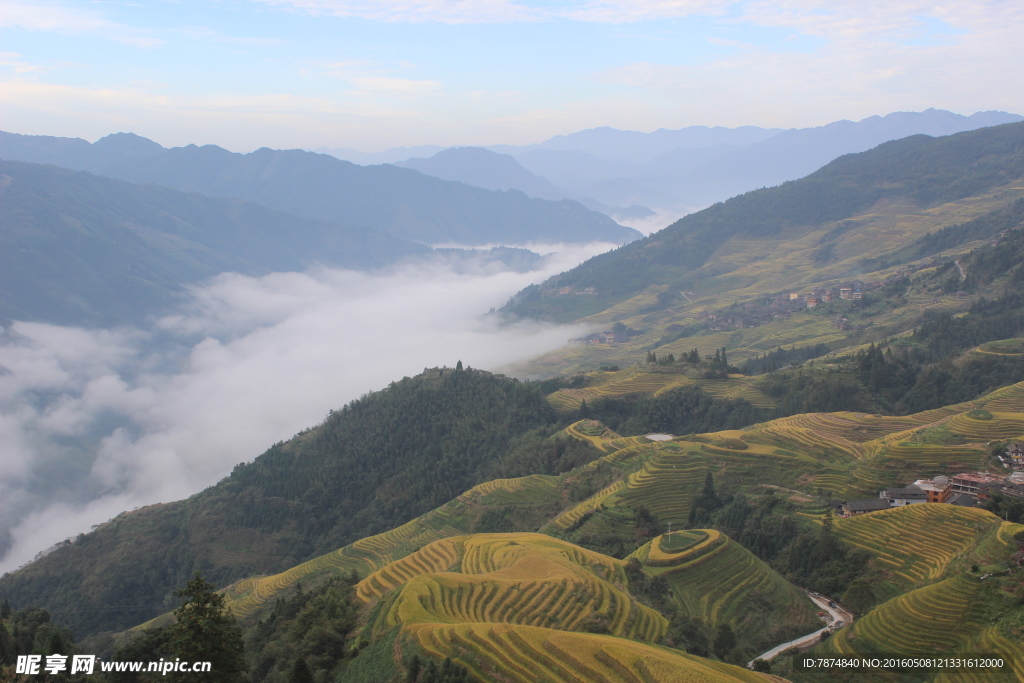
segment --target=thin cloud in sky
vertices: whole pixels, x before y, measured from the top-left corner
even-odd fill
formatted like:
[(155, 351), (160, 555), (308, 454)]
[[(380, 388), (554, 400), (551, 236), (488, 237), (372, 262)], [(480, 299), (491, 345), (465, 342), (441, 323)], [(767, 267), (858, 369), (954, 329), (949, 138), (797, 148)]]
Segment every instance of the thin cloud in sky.
[(63, 4), (42, 2), (25, 2), (18, 0), (0, 0), (0, 28), (17, 28), (33, 31), (55, 32), (61, 34), (93, 34), (115, 41), (141, 48), (151, 48), (163, 44), (162, 40), (153, 36), (150, 31), (129, 26), (109, 20), (97, 12)]
[[(1024, 4), (1002, 0), (952, 0), (938, 5), (920, 0), (742, 0), (252, 0), (240, 3), (132, 5), (0, 0), (0, 31), (5, 51), (19, 55), (0, 61), (0, 118), (9, 132), (97, 137), (127, 129), (167, 145), (217, 143), (230, 149), (347, 147), (371, 152), (396, 146), (526, 144), (600, 125), (644, 131), (693, 125), (797, 127), (933, 107), (969, 114), (979, 110), (1024, 111), (1024, 93), (1011, 87), (1023, 58)], [(166, 42), (157, 49), (139, 50), (110, 41), (119, 35)], [(51, 68), (88, 54), (89, 70)]]
[(321, 421), (326, 413), (365, 393), (428, 368), (458, 362), (490, 370), (557, 347), (584, 330), (583, 326), (559, 326), (530, 322), (506, 326), (481, 314), (502, 304), (516, 291), (612, 246), (595, 244), (560, 249), (539, 272), (517, 273), (419, 263), (377, 273), (322, 269), (301, 273), (279, 273), (257, 278), (226, 273), (195, 289), (190, 305), (146, 329), (88, 330), (18, 322), (0, 330), (0, 571), (13, 570), (47, 547), (133, 507), (183, 498), (225, 477), (237, 462), (249, 461), (275, 443)]
[(293, 9), (319, 16), (330, 16), (342, 18), (356, 18), (387, 22), (438, 22), (456, 24), (526, 22), (541, 20), (550, 15), (542, 10), (507, 0), (258, 0), (269, 6)]

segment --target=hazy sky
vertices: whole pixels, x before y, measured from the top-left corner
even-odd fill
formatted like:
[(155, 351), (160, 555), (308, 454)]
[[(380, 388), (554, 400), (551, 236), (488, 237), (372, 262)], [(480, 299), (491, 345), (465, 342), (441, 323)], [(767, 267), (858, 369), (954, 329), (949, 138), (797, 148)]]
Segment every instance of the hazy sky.
[(416, 264), (375, 273), (320, 269), (304, 273), (280, 273), (258, 278), (226, 273), (193, 290), (192, 303), (147, 329), (88, 330), (30, 323), (0, 327), (0, 574), (21, 565), (41, 550), (133, 507), (184, 498), (226, 476), (237, 462), (250, 461), (274, 443), (322, 421), (328, 411), (427, 367), (454, 366), (458, 360), (476, 368), (491, 369), (547, 351), (584, 332), (585, 326), (554, 326), (531, 322), (501, 327), (481, 313), (505, 303), (513, 293), (613, 246), (596, 244), (563, 247), (537, 272), (454, 271), (442, 265)]
[(1019, 66), (1024, 60), (1024, 2), (955, 0), (939, 4), (917, 0), (784, 0), (733, 2), (714, 0), (565, 0), (550, 2), (493, 0), (0, 0), (0, 129), (24, 133), (78, 136), (93, 140), (112, 131), (133, 131), (165, 144), (216, 143), (241, 152), (260, 147), (346, 146), (369, 152), (397, 145), (527, 143), (601, 124), (644, 131), (698, 124), (797, 127), (932, 106), (966, 114), (988, 109), (1024, 112)]

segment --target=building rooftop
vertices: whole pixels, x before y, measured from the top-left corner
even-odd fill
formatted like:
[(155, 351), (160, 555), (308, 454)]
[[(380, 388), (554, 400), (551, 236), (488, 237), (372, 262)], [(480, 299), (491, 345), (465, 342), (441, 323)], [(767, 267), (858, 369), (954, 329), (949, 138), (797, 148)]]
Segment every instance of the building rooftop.
[(924, 491), (937, 492), (941, 492), (946, 490), (949, 486), (949, 482), (934, 482), (933, 480), (919, 479), (912, 484)]
[(965, 507), (977, 507), (979, 501), (975, 497), (965, 493), (956, 493), (947, 502), (948, 504)]
[(897, 487), (886, 489), (882, 492), (889, 498), (903, 498), (926, 497), (926, 492), (918, 486), (912, 484), (905, 487)]
[(889, 504), (887, 500), (878, 498), (873, 498), (869, 499), (852, 500), (846, 501), (845, 506), (852, 512), (863, 512), (889, 509)]
[(976, 472), (974, 473), (964, 473), (958, 474), (953, 477), (954, 480), (964, 482), (970, 482), (978, 484), (1004, 484), (1006, 478), (986, 473)]

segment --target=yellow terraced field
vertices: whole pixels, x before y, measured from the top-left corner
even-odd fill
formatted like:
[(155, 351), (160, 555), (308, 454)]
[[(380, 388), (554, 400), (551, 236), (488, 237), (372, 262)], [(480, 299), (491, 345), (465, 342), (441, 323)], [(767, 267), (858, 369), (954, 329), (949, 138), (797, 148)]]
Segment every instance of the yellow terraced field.
[(840, 653), (849, 655), (884, 652), (976, 656), (981, 654), (1002, 657), (1013, 663), (1013, 673), (966, 671), (936, 675), (934, 683), (993, 683), (1024, 679), (1024, 647), (1001, 636), (988, 620), (981, 606), (982, 584), (976, 576), (961, 574), (937, 583), (915, 590), (884, 603), (816, 648), (818, 653)]
[(975, 557), (978, 544), (1000, 545), (1005, 553), (1011, 546), (999, 532), (1004, 522), (991, 513), (980, 509), (938, 504), (918, 504), (837, 520), (836, 525), (837, 533), (844, 541), (869, 551), (881, 565), (890, 570), (905, 584), (916, 585), (941, 578), (954, 560)]
[(545, 628), (499, 624), (417, 624), (409, 628), (421, 647), (439, 657), (452, 656), (471, 671), (478, 679), (487, 683), (533, 682), (556, 683), (767, 683), (768, 678), (742, 668), (684, 654), (680, 651), (603, 635), (567, 632)]
[[(602, 618), (611, 634), (655, 643), (667, 631), (667, 621), (655, 611), (637, 603), (620, 586), (625, 583), (624, 562), (539, 534), (480, 534), (437, 541), (410, 557), (387, 566), (358, 584), (357, 595), (367, 603), (394, 590), (395, 595), (373, 626), (376, 632), (413, 624), (508, 623), (572, 630), (580, 629), (584, 619)], [(448, 563), (454, 558), (461, 558), (457, 566)], [(447, 571), (436, 570), (447, 563)]]
[(1001, 412), (1024, 413), (1024, 382), (1022, 382), (999, 389), (984, 397), (977, 402), (979, 406), (992, 412)]
[(577, 389), (561, 389), (547, 398), (559, 410), (572, 410), (578, 408), (584, 399), (590, 403), (599, 398), (619, 396), (638, 393), (654, 393), (674, 387), (695, 382), (681, 374), (636, 372), (631, 375), (593, 386), (589, 386)]
[(625, 489), (627, 485), (627, 480), (620, 480), (602, 490), (558, 517), (552, 522), (553, 526), (563, 531), (569, 529), (588, 513), (600, 508), (607, 499)]
[(1013, 439), (1024, 435), (1024, 414), (1005, 412), (991, 412), (992, 419), (977, 419), (970, 417), (965, 413), (952, 416), (946, 423), (954, 434), (961, 435), (975, 441), (982, 442)]
[(873, 651), (923, 654), (963, 652), (970, 642), (980, 634), (980, 616), (972, 611), (972, 603), (981, 587), (977, 578), (962, 574), (931, 585), (917, 589), (886, 602), (838, 634), (822, 648), (835, 652), (853, 653), (861, 651)]
[(712, 396), (723, 399), (744, 399), (758, 407), (771, 408), (775, 403), (757, 388), (757, 378), (737, 376), (719, 380), (694, 379), (678, 372), (646, 372), (638, 365), (616, 373), (592, 373), (588, 376), (588, 385), (580, 388), (560, 390), (548, 396), (548, 400), (555, 408), (565, 411), (578, 409), (584, 400), (591, 402), (600, 398), (642, 393), (657, 395), (680, 386), (698, 386)]
[(708, 458), (698, 451), (677, 454), (660, 452), (646, 462), (643, 468), (628, 477), (626, 487), (613, 495), (629, 506), (635, 508), (643, 503), (662, 521), (679, 524), (688, 518), (691, 500), (703, 484), (709, 465)]
[(436, 540), (464, 534), (469, 530), (465, 507), (474, 505), (541, 504), (557, 502), (559, 494), (556, 477), (531, 475), (526, 477), (490, 481), (469, 490), (454, 501), (395, 529), (359, 540), (340, 549), (313, 559), (276, 575), (243, 580), (224, 590), (228, 605), (238, 618), (247, 618), (273, 602), (274, 598), (297, 583), (319, 577), (346, 574), (353, 570), (364, 577)]

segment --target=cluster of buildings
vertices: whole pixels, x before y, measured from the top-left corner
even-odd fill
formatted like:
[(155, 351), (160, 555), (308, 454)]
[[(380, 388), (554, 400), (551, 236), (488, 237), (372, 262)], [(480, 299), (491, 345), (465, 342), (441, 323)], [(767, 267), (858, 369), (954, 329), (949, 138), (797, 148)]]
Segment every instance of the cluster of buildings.
[(938, 476), (931, 479), (919, 479), (911, 484), (882, 490), (876, 498), (831, 502), (837, 513), (843, 516), (852, 516), (914, 504), (948, 504), (969, 507), (976, 507), (993, 496), (1000, 495), (1024, 499), (1024, 471), (1016, 471), (1008, 477), (980, 472), (958, 474), (952, 477)]
[(573, 286), (566, 286), (555, 289), (544, 291), (545, 294), (558, 296), (573, 295), (596, 296), (597, 292), (596, 288), (592, 286), (577, 290), (577, 288)]
[(809, 293), (791, 292), (775, 297), (775, 302), (782, 303), (788, 300), (791, 306), (795, 304), (797, 309), (802, 308), (813, 308), (823, 303), (828, 303), (834, 300), (859, 300), (863, 298), (863, 290), (883, 285), (885, 282), (870, 283), (866, 285), (860, 281), (839, 286), (827, 288), (815, 288)]

